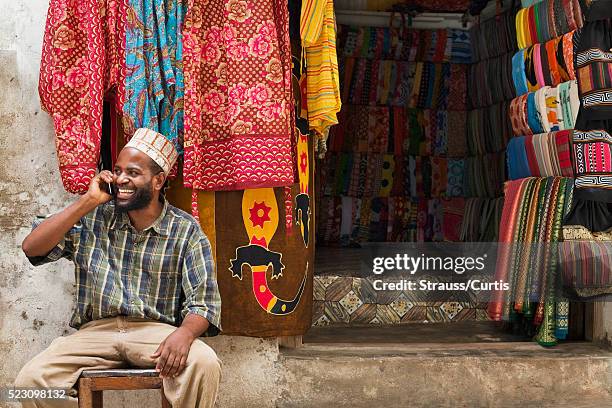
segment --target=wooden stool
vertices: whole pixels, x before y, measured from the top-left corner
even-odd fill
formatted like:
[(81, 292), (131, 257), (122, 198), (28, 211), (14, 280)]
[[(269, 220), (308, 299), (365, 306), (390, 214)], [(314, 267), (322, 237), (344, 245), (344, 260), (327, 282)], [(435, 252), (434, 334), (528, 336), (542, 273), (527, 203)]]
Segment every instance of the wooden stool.
[(150, 389), (161, 389), (161, 404), (162, 408), (172, 408), (165, 396), (163, 390), (163, 383), (157, 372), (153, 369), (104, 369), (102, 370), (87, 370), (83, 371), (78, 381), (79, 386), (78, 399), (79, 408), (103, 408), (103, 391), (108, 390), (127, 390)]

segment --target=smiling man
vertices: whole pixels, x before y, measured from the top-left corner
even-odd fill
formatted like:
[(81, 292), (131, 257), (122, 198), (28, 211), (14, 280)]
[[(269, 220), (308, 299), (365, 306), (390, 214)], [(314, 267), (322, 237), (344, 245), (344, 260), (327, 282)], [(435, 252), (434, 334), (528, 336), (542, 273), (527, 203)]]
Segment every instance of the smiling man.
[[(155, 367), (163, 378), (165, 395), (173, 407), (212, 407), (216, 398), (221, 372), (220, 362), (213, 350), (197, 337), (218, 334), (220, 326), (220, 301), (210, 244), (199, 225), (190, 215), (168, 204), (162, 193), (165, 180), (177, 157), (176, 149), (163, 135), (148, 129), (139, 129), (120, 153), (113, 172), (102, 171), (92, 180), (88, 192), (62, 211), (41, 222), (36, 222), (32, 231), (22, 243), (23, 251), (34, 266), (64, 258), (72, 260), (75, 265), (76, 291), (75, 308), (70, 324), (77, 332), (54, 340), (49, 347), (26, 364), (17, 376), (14, 386), (33, 388), (69, 388), (69, 400), (51, 400), (21, 401), (24, 407), (77, 407), (75, 384), (82, 370), (127, 367)], [(111, 184), (113, 196), (105, 190)]]

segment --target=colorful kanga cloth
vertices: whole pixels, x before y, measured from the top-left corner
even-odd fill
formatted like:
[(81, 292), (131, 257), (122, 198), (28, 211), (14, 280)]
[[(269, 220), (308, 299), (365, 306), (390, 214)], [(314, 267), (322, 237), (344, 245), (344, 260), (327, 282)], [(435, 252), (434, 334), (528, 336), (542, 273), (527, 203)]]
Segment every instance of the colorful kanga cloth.
[[(494, 320), (515, 320), (520, 317), (526, 319), (530, 328), (536, 328), (537, 332), (535, 339), (542, 345), (547, 346), (556, 344), (555, 336), (564, 337), (567, 330), (567, 315), (564, 300), (556, 296), (556, 287), (558, 256), (555, 244), (561, 240), (561, 219), (567, 214), (572, 197), (573, 183), (571, 179), (558, 177), (548, 178), (528, 178), (507, 182), (505, 186), (505, 201), (500, 228), (500, 234), (495, 279), (501, 279), (511, 284), (509, 291), (495, 291), (488, 307), (489, 316)], [(536, 243), (550, 243), (546, 245), (532, 245)]]
[(126, 28), (126, 99), (123, 108), (124, 112), (123, 123), (125, 132), (128, 136), (134, 133), (135, 129), (142, 127), (157, 131), (173, 142), (178, 152), (182, 154), (183, 134), (183, 96), (182, 47), (179, 30), (183, 23), (185, 11), (183, 2), (179, 0), (164, 1), (160, 0), (149, 1), (141, 0), (131, 0), (128, 5), (129, 9)]
[(607, 127), (602, 126), (589, 130), (583, 130), (577, 129), (572, 132), (572, 144), (574, 168), (576, 180), (575, 183), (575, 193), (576, 197), (584, 200), (591, 200), (612, 203), (612, 137), (607, 130)]
[(279, 0), (252, 1), (248, 0), (189, 0), (183, 32), (183, 52), (185, 87), (185, 104), (184, 181), (186, 187), (203, 190), (234, 190), (291, 185), (294, 179), (294, 170), (292, 154), (293, 98), (291, 83), (291, 59), (288, 26), (287, 2)]
[(320, 134), (326, 134), (330, 126), (338, 123), (336, 115), (341, 109), (338, 63), (336, 53), (336, 36), (333, 0), (302, 0), (302, 7), (300, 27), (300, 33), (306, 59), (307, 73), (307, 99), (309, 127)]
[(112, 97), (115, 110), (121, 113), (125, 96), (125, 32), (126, 0), (108, 0), (100, 2), (92, 0), (50, 0), (43, 42), (39, 84), (39, 92), (42, 108), (52, 116), (56, 137), (56, 146), (61, 177), (65, 189), (72, 193), (84, 193), (97, 170), (99, 160), (102, 123), (103, 98)]

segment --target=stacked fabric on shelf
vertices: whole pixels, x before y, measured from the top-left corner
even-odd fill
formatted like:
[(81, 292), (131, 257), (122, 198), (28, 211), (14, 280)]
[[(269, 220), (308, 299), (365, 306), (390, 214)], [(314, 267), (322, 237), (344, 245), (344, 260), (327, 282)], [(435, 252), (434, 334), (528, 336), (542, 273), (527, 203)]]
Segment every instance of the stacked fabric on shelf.
[(519, 10), (515, 17), (517, 40), (519, 48), (522, 49), (537, 43), (543, 43), (553, 38), (582, 27), (583, 23), (582, 11), (578, 0), (544, 0)]
[(536, 91), (521, 95), (511, 101), (509, 109), (509, 114), (514, 135), (528, 135), (575, 128), (574, 127), (580, 106), (577, 81), (567, 81), (556, 87), (546, 86)]
[(512, 135), (512, 129), (510, 124), (507, 119), (507, 114), (509, 102), (503, 100), (503, 102), (485, 107), (469, 111), (467, 117), (467, 143), (469, 155), (481, 155), (487, 153), (495, 153), (504, 151), (509, 140)]
[(507, 143), (512, 135), (512, 127), (506, 119), (509, 101), (517, 95), (513, 84), (511, 60), (516, 49), (514, 15), (511, 11), (499, 15), (494, 18), (472, 26), (470, 33), (474, 63), (470, 66), (468, 74), (468, 106), (470, 110), (467, 116), (467, 149), (470, 156), (465, 160), (466, 168), (464, 175), (467, 181), (466, 193), (467, 197), (463, 223), (460, 237), (462, 241), (493, 241), (497, 239), (503, 201), (503, 183), (506, 179), (505, 152)]
[(583, 120), (604, 120), (612, 118), (612, 19), (589, 22), (583, 29), (578, 32), (575, 39), (576, 53), (576, 67)]
[[(586, 201), (612, 203), (612, 171), (611, 156), (612, 138), (610, 134), (612, 127), (612, 61), (612, 21), (603, 14), (602, 19), (588, 22), (574, 37), (575, 57), (578, 81), (578, 91), (581, 104), (579, 116), (573, 134), (573, 155), (576, 178), (576, 191), (575, 198), (577, 206), (599, 211), (595, 205), (582, 206), (578, 201)], [(591, 217), (577, 217), (583, 220), (587, 218), (602, 218), (600, 214), (591, 214)], [(577, 216), (575, 210), (572, 214)]]
[(470, 66), (468, 77), (469, 100), (471, 107), (476, 108), (484, 107), (488, 106), (512, 99), (517, 95), (513, 81), (512, 60), (512, 54), (509, 53), (499, 56), (476, 62)]
[(544, 43), (538, 43), (522, 49), (512, 56), (512, 73), (514, 84), (516, 91), (516, 95), (522, 95), (528, 92), (535, 91), (546, 86), (556, 86), (564, 82), (576, 79), (574, 65), (573, 61), (574, 57), (574, 51), (573, 38), (575, 31), (572, 31), (561, 36), (555, 38)]
[(612, 55), (609, 51), (612, 47), (612, 8), (609, 1), (584, 1), (586, 25), (574, 35), (576, 74), (578, 81), (578, 90), (581, 106), (575, 129), (572, 134), (573, 144), (573, 158), (576, 183), (571, 211), (564, 221), (563, 232), (564, 243), (559, 247), (560, 266), (564, 290), (579, 298), (598, 299), (612, 294), (612, 274), (610, 269), (612, 261), (612, 119)]
[(357, 105), (383, 105), (416, 107), (423, 109), (447, 109), (450, 102), (457, 102), (459, 106), (453, 106), (453, 110), (465, 110), (466, 66), (446, 63), (414, 62), (408, 62), (392, 60), (377, 60), (350, 57), (342, 60), (340, 68), (342, 80), (342, 96), (345, 103)]
[(340, 25), (338, 35), (343, 57), (363, 58), (379, 60), (392, 60), (434, 62), (471, 63), (470, 35), (468, 31), (456, 29), (422, 30), (402, 28), (398, 29), (385, 27), (363, 27)]
[(604, 201), (602, 202), (612, 203), (612, 136), (609, 132), (609, 123), (599, 121), (601, 126), (597, 127), (595, 122), (590, 124), (592, 128), (588, 130), (577, 129), (573, 131), (572, 135), (573, 139), (573, 155), (574, 169), (576, 180), (576, 197), (583, 200)]
[(555, 176), (574, 177), (571, 158), (570, 146), (572, 130), (563, 130), (554, 132), (515, 137), (509, 141), (507, 153), (508, 165), (508, 175), (511, 180), (534, 176), (538, 177)]
[(484, 198), (469, 198), (465, 200), (465, 209), (464, 220), (461, 230), (460, 240), (466, 242), (487, 242), (496, 241), (499, 233), (499, 228), (503, 205), (504, 200), (502, 196), (494, 199)]
[(516, 49), (516, 31), (514, 14), (507, 12), (499, 15), (494, 18), (485, 21), (478, 24), (474, 24), (470, 30), (470, 36), (473, 61), (480, 61), (510, 53), (514, 53)]
[(505, 198), (500, 228), (496, 275), (495, 279), (510, 283), (510, 290), (494, 292), (493, 297), (488, 307), (489, 316), (494, 320), (503, 320), (517, 322), (522, 321), (524, 327), (529, 333), (536, 329), (537, 333), (535, 337), (539, 344), (549, 346), (556, 344), (557, 340), (565, 338), (568, 330), (568, 302), (556, 296), (557, 276), (556, 271), (558, 260), (556, 252), (556, 245), (561, 239), (561, 222), (569, 211), (573, 189), (573, 179), (559, 177), (527, 178), (507, 182), (505, 186)]
[(337, 245), (346, 246), (366, 242), (413, 242), (436, 241), (459, 241), (465, 204), (465, 198), (419, 199), (404, 197), (382, 197), (360, 198), (344, 196), (325, 196), (320, 199), (319, 216), (317, 222), (318, 244), (326, 246)]
[(493, 164), (467, 157), (466, 121), (467, 65), (471, 60), (468, 31), (459, 30), (420, 30), (341, 26), (339, 30), (340, 79), (343, 107), (338, 117), (340, 124), (330, 131), (327, 156), (319, 163), (319, 243), (323, 245), (350, 245), (368, 241), (459, 241), (466, 194), (487, 194), (494, 189), (494, 177), (484, 175), (491, 167), (498, 170)]
[(473, 156), (466, 159), (466, 168), (464, 177), (467, 181), (467, 185), (465, 193), (467, 197), (485, 197), (492, 198), (501, 196), (503, 193), (503, 183), (506, 179), (505, 152), (499, 153), (491, 153), (483, 155)]

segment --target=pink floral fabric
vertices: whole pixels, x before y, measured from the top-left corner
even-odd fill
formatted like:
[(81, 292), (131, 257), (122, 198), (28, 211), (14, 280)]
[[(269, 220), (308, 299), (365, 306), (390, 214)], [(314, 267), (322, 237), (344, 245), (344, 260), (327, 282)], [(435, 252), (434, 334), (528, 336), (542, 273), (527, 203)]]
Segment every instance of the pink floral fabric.
[(288, 17), (287, 2), (278, 0), (189, 0), (183, 35), (185, 90), (184, 182), (187, 187), (204, 190), (230, 190), (291, 185), (294, 179), (292, 139), (293, 99), (291, 89), (291, 59), (288, 32)]
[(50, 0), (43, 43), (39, 85), (39, 92), (42, 108), (52, 116), (56, 135), (56, 145), (62, 182), (66, 190), (73, 193), (85, 193), (91, 178), (95, 175), (99, 159), (103, 98), (113, 90), (116, 111), (121, 112), (124, 98), (125, 58), (125, 31), (126, 5), (125, 0)]

